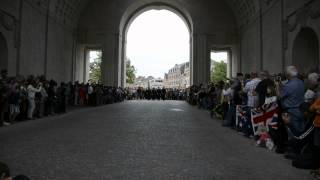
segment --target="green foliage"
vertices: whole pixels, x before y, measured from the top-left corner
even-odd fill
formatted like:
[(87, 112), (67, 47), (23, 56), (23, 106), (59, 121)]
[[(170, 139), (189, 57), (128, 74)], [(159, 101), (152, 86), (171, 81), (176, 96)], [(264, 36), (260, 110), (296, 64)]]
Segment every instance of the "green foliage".
[(136, 76), (136, 70), (134, 66), (132, 64), (131, 66), (131, 61), (128, 59), (126, 62), (126, 83), (129, 84), (134, 84)]
[(225, 62), (221, 61), (220, 62), (212, 61), (213, 65), (213, 68), (211, 70), (211, 81), (215, 83), (219, 82), (220, 81), (226, 81), (227, 79), (227, 64)]
[(100, 51), (97, 55), (98, 55), (98, 58), (94, 59), (94, 61), (92, 62), (90, 62), (89, 67), (90, 68), (89, 71), (89, 78), (91, 82), (95, 82), (96, 83), (101, 82), (102, 75), (101, 70), (102, 54)]

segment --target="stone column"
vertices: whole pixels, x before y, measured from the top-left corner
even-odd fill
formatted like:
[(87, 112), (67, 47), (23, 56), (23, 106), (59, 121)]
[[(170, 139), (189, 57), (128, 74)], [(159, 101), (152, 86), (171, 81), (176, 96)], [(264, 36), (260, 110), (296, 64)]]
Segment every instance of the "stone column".
[(196, 85), (209, 82), (210, 78), (210, 59), (208, 47), (207, 42), (207, 35), (203, 34), (193, 34), (193, 56), (191, 62), (192, 66), (191, 68), (192, 80), (192, 84)]
[(119, 38), (120, 38), (119, 34), (109, 33), (106, 37), (105, 43), (104, 43), (102, 51), (103, 51), (102, 64), (102, 69), (103, 83), (109, 86), (120, 86), (121, 84), (120, 69), (120, 64), (118, 63), (122, 63), (119, 60), (121, 56), (119, 53)]

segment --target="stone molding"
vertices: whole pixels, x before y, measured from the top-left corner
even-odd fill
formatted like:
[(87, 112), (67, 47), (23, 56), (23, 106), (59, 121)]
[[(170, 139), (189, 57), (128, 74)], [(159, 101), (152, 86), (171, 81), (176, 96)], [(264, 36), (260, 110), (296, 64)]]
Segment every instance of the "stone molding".
[(16, 23), (15, 23), (16, 21), (14, 17), (12, 16), (7, 15), (7, 14), (2, 11), (0, 11), (0, 24), (8, 31), (13, 31), (15, 29)]
[(1, 26), (6, 30), (11, 33), (13, 33), (14, 46), (15, 48), (19, 47), (20, 43), (20, 34), (19, 30), (20, 22), (12, 15), (8, 14), (8, 13), (1, 10), (0, 11), (0, 26)]
[(309, 19), (316, 19), (320, 17), (320, 1), (315, 1), (315, 2), (304, 6), (296, 11), (292, 16), (288, 17), (287, 24), (287, 28), (289, 32), (293, 32), (300, 24), (303, 27), (305, 27)]
[(307, 4), (303, 6), (287, 17), (283, 20), (283, 39), (284, 49), (287, 50), (288, 48), (289, 33), (292, 33), (297, 30), (298, 27), (306, 27), (308, 22), (308, 20), (315, 20), (319, 18), (320, 16), (320, 1), (313, 1), (313, 3)]

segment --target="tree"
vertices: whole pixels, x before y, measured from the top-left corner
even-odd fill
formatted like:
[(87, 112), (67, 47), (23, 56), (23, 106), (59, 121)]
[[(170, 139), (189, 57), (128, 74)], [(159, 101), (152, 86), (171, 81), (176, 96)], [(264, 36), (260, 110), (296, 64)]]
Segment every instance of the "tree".
[(213, 67), (211, 71), (211, 81), (215, 83), (220, 82), (218, 81), (223, 81), (227, 80), (227, 65), (226, 63), (222, 61), (218, 62), (216, 61), (212, 61), (213, 65)]
[(89, 77), (90, 81), (97, 83), (101, 81), (102, 74), (101, 71), (102, 54), (101, 52), (97, 52), (97, 56), (99, 56), (91, 62), (90, 61), (89, 68), (90, 68), (89, 71)]
[(126, 83), (129, 84), (134, 84), (136, 76), (136, 70), (134, 66), (132, 64), (131, 66), (131, 61), (128, 59), (127, 58), (126, 65)]

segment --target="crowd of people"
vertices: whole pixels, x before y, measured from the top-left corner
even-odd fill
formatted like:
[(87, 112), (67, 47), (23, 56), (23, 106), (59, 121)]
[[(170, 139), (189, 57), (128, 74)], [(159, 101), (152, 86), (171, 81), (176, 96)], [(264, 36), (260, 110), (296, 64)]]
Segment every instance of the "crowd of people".
[(189, 103), (210, 111), (212, 116), (215, 116), (223, 120), (221, 125), (234, 129), (246, 137), (256, 140), (257, 146), (265, 147), (278, 153), (284, 154), (285, 158), (292, 160), (292, 165), (298, 168), (313, 169), (312, 173), (318, 178), (320, 178), (319, 172), (320, 164), (320, 97), (319, 74), (316, 72), (305, 74), (300, 74), (295, 66), (288, 66), (284, 74), (271, 75), (266, 71), (256, 73), (246, 74), (238, 73), (236, 78), (224, 82), (222, 81), (215, 84), (192, 86), (188, 89), (187, 100)]
[[(13, 122), (18, 121), (31, 120), (55, 114), (66, 113), (66, 106), (95, 106), (120, 102), (126, 100), (142, 99), (153, 100), (186, 100), (191, 104), (210, 111), (211, 115), (222, 119), (222, 125), (234, 129), (244, 136), (256, 140), (258, 146), (265, 147), (278, 153), (284, 154), (285, 158), (292, 160), (292, 165), (298, 168), (314, 169), (313, 174), (319, 179), (320, 157), (320, 88), (319, 83), (320, 77), (318, 73), (314, 72), (304, 75), (298, 72), (297, 68), (293, 66), (288, 66), (284, 74), (270, 75), (267, 71), (255, 72), (248, 74), (237, 73), (236, 78), (209, 84), (194, 85), (185, 90), (160, 88), (146, 89), (141, 88), (131, 89), (123, 89), (119, 87), (109, 87), (101, 84), (65, 83), (58, 84), (53, 80), (46, 80), (44, 76), (14, 77), (7, 77), (7, 71), (1, 71), (0, 88), (1, 95), (0, 100), (0, 126), (9, 125)], [(0, 178), (4, 179), (2, 173)]]
[(140, 87), (136, 88), (130, 88), (126, 89), (127, 91), (127, 98), (130, 100), (185, 100), (186, 98), (186, 91), (181, 89), (165, 88), (145, 88), (147, 89)]
[(1, 71), (0, 88), (1, 97), (0, 95), (0, 126), (9, 125), (14, 122), (28, 120), (32, 120), (51, 115), (65, 113), (68, 106), (95, 106), (114, 103), (123, 101), (126, 97), (125, 90), (119, 87), (110, 87), (99, 84), (92, 83), (85, 84), (76, 82), (74, 83), (63, 83), (58, 84), (55, 80), (48, 80), (43, 76), (36, 77), (32, 76), (24, 77), (20, 76), (14, 77), (8, 77), (6, 69)]

